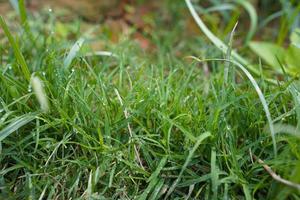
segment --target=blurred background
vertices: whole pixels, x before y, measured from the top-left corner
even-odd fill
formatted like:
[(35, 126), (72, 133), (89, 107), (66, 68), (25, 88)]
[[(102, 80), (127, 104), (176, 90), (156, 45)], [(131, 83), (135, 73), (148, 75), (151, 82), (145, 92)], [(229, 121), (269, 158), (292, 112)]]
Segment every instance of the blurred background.
[[(24, 0), (26, 5), (27, 11), (33, 20), (31, 26), (52, 25), (48, 30), (55, 33), (56, 38), (68, 39), (73, 40), (97, 25), (99, 25), (95, 34), (103, 36), (105, 40), (114, 43), (120, 42), (120, 39), (126, 37), (137, 42), (140, 47), (144, 50), (155, 50), (158, 43), (167, 43), (172, 41), (172, 46), (177, 46), (179, 50), (174, 53), (180, 56), (185, 47), (180, 48), (181, 38), (189, 39), (191, 43), (188, 50), (193, 49), (194, 40), (206, 40), (192, 18), (187, 8), (184, 0), (165, 0), (157, 1), (135, 0)], [(237, 46), (242, 50), (248, 46), (245, 44), (251, 40), (269, 41), (274, 42), (281, 46), (288, 45), (290, 33), (297, 27), (299, 27), (299, 4), (298, 0), (197, 0), (193, 0), (193, 4), (209, 29), (221, 39), (227, 41), (229, 35), (237, 21), (239, 22), (234, 43)], [(13, 25), (14, 19), (17, 23), (18, 17), (17, 11), (18, 9), (18, 0), (0, 0), (0, 13)], [(257, 16), (257, 22), (256, 29), (253, 35), (249, 39), (247, 34), (251, 25), (251, 14)], [(92, 48), (96, 50), (103, 46), (103, 41), (98, 41), (91, 43)], [(195, 51), (199, 51), (199, 44), (194, 47)]]

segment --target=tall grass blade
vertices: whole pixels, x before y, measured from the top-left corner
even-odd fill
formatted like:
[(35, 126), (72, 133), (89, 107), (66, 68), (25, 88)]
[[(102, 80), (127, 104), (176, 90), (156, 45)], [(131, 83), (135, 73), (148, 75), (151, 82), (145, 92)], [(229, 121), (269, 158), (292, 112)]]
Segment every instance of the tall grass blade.
[(27, 16), (26, 11), (25, 4), (24, 0), (19, 0), (18, 3), (19, 12), (22, 24), (25, 25), (27, 24)]
[(215, 149), (212, 149), (211, 154), (211, 184), (213, 195), (213, 199), (217, 199), (218, 193), (218, 177), (219, 175), (218, 170), (216, 164), (216, 153)]
[(18, 44), (16, 42), (14, 38), (10, 32), (8, 27), (5, 21), (1, 15), (0, 18), (0, 25), (2, 28), (12, 47), (14, 51), (15, 56), (20, 66), (24, 76), (28, 82), (30, 79), (30, 72), (27, 65), (22, 53), (21, 52), (21, 51)]
[[(238, 22), (236, 22), (236, 23), (232, 31), (231, 31), (229, 40), (228, 47), (226, 54), (226, 59), (230, 60), (231, 58), (232, 49), (233, 39), (236, 28), (238, 24)], [(230, 63), (228, 62), (229, 63), (225, 63), (224, 74), (224, 84), (226, 85), (228, 82), (228, 78), (229, 74), (232, 75), (230, 76), (232, 80), (229, 81), (234, 81), (234, 71), (230, 69)]]

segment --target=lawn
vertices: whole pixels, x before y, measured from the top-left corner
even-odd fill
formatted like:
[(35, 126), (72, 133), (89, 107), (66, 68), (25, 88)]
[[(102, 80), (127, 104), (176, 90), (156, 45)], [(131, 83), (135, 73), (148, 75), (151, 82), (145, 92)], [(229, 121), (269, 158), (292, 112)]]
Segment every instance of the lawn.
[(14, 11), (1, 13), (0, 24), (0, 199), (155, 199), (300, 199), (300, 83), (298, 79), (300, 70), (300, 5), (296, 0), (284, 1), (273, 1), (213, 0), (199, 1), (165, 0), (152, 7), (145, 0), (126, 4), (124, 14), (118, 17), (110, 16), (93, 21), (81, 16), (64, 17), (66, 10), (44, 7), (35, 12), (26, 8), (24, 0), (12, 1)]

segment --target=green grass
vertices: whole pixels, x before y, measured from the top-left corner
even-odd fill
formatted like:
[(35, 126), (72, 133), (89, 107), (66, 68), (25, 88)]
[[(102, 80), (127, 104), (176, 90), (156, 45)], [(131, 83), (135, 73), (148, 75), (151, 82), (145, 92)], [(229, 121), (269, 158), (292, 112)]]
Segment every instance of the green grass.
[[(0, 140), (1, 144), (0, 163), (0, 199), (248, 199), (300, 199), (299, 191), (275, 181), (251, 155), (252, 154), (260, 158), (282, 177), (295, 183), (300, 183), (299, 125), (300, 119), (300, 85), (296, 78), (284, 76), (282, 81), (277, 81), (274, 77), (275, 72), (257, 68), (254, 79), (244, 66), (231, 59), (226, 44), (221, 41), (225, 56), (202, 35), (192, 36), (182, 31), (185, 27), (185, 23), (175, 23), (170, 27), (159, 21), (157, 26), (162, 27), (160, 31), (154, 31), (148, 36), (157, 48), (151, 53), (143, 51), (131, 38), (123, 37), (117, 45), (109, 42), (109, 34), (93, 34), (91, 30), (82, 35), (77, 27), (80, 22), (71, 24), (72, 39), (59, 36), (53, 13), (42, 13), (40, 18), (26, 17), (22, 11), (22, 24), (14, 32), (10, 31), (2, 17), (0, 23), (6, 35), (1, 37), (0, 66)], [(105, 42), (103, 51), (110, 51), (93, 56), (89, 45), (97, 39)], [(235, 79), (224, 83), (224, 70), (227, 66), (234, 71)], [(183, 1), (177, 5), (170, 5), (171, 12), (182, 10), (188, 11)], [(188, 58), (189, 55), (204, 58), (201, 62)], [(185, 20), (175, 12), (171, 14), (176, 19)], [(254, 62), (258, 59), (250, 56), (246, 58)], [(240, 56), (234, 53), (233, 58)]]

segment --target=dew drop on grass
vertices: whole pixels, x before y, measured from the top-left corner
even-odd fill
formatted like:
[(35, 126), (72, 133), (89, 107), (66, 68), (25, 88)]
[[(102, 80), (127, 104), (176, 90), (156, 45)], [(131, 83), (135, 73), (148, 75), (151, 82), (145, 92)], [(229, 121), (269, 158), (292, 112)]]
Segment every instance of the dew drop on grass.
[(51, 9), (53, 8), (49, 8), (48, 11), (50, 13), (52, 13), (53, 10)]
[(73, 67), (71, 71), (74, 72), (75, 72), (75, 69)]
[(228, 131), (229, 130), (230, 132), (231, 128), (231, 127), (227, 125), (226, 127)]
[(30, 84), (27, 91), (30, 92), (28, 93), (32, 92), (32, 88)]
[(43, 74), (41, 75), (46, 76), (46, 73), (44, 72), (41, 73)]

